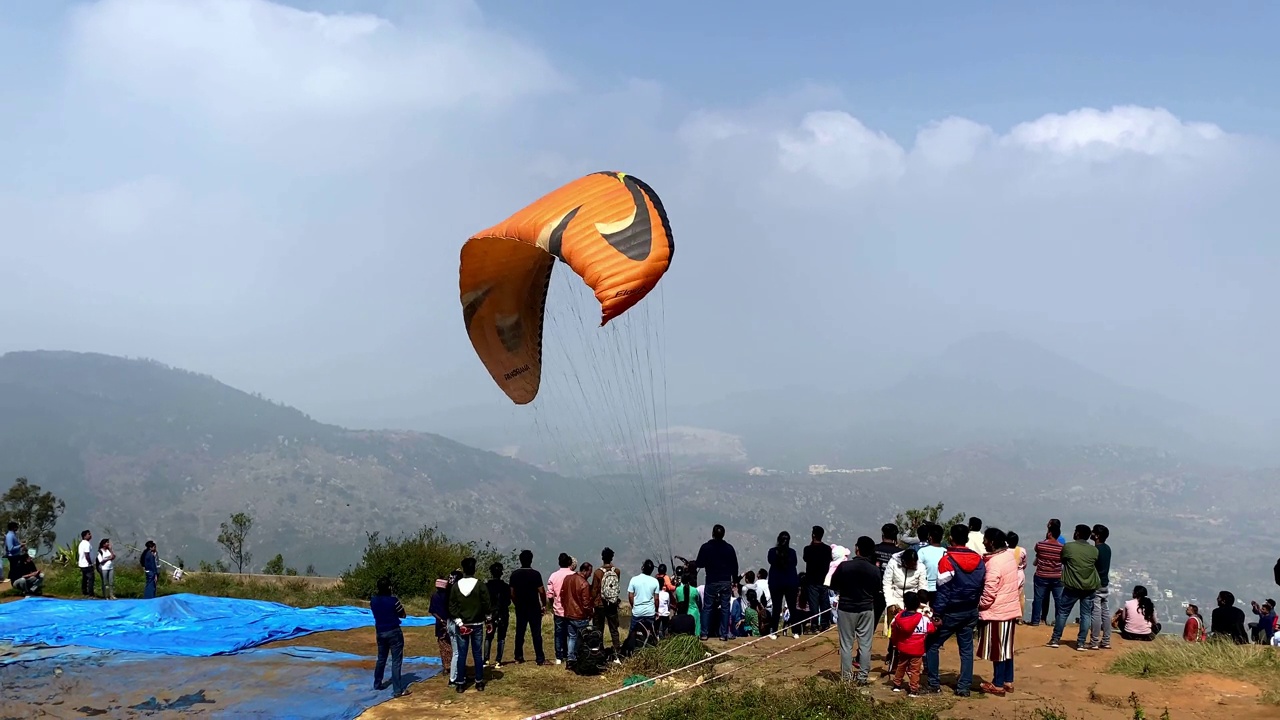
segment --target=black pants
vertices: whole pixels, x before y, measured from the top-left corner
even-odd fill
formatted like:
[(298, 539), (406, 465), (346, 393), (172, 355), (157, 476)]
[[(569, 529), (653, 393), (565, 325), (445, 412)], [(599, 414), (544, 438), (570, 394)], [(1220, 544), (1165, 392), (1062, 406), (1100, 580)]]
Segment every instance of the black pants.
[(81, 590), (83, 595), (87, 597), (94, 597), (95, 575), (97, 570), (92, 566), (80, 568), (82, 576), (81, 583)]
[(546, 661), (543, 646), (543, 639), (541, 629), (542, 614), (536, 610), (521, 611), (517, 609), (515, 615), (516, 624), (514, 654), (516, 662), (524, 662), (524, 641), (526, 630), (530, 633), (537, 663), (541, 664)]
[(882, 594), (875, 594), (873, 601), (873, 605), (875, 621), (875, 625), (877, 629), (880, 627), (881, 621), (887, 606), (887, 602), (885, 596)]
[(790, 611), (790, 623), (796, 623), (800, 621), (800, 615), (798, 611), (797, 600), (800, 588), (796, 585), (785, 585), (769, 582), (770, 594), (773, 600), (772, 630), (778, 631), (783, 628), (784, 607)]
[(616, 653), (620, 648), (619, 627), (619, 604), (607, 604), (595, 609), (593, 620), (593, 626), (596, 631), (602, 633), (602, 640), (604, 627), (607, 625), (610, 633), (613, 647)]
[(809, 585), (808, 593), (810, 628), (813, 633), (828, 629), (832, 623), (833, 616), (828, 588), (822, 585)]
[(510, 615), (497, 615), (493, 617), (492, 631), (486, 631), (484, 656), (485, 662), (489, 662), (492, 656), (493, 643), (496, 637), (498, 650), (496, 662), (500, 665), (504, 653), (510, 620)]

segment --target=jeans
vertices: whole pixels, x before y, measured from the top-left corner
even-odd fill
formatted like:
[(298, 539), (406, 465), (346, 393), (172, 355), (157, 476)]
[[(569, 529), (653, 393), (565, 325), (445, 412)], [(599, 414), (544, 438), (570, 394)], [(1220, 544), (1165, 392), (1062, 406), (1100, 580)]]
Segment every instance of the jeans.
[(969, 693), (973, 674), (974, 645), (973, 640), (978, 621), (978, 611), (975, 609), (970, 611), (942, 614), (938, 620), (938, 631), (927, 638), (926, 645), (925, 665), (929, 688), (934, 689), (940, 688), (940, 650), (947, 640), (953, 636), (956, 638), (960, 655), (960, 670), (955, 689), (956, 693), (963, 695)]
[(577, 653), (578, 647), (581, 641), (581, 634), (589, 627), (590, 619), (565, 619), (567, 630), (567, 650), (568, 654), (567, 658), (569, 663), (574, 663), (577, 659)]
[(43, 580), (43, 574), (38, 574), (31, 578), (19, 578), (12, 581), (13, 588), (18, 590), (26, 595), (38, 595), (42, 594)]
[(466, 648), (462, 637), (455, 630), (452, 622), (449, 623), (448, 635), (452, 648), (452, 653), (453, 661), (450, 669), (449, 680), (450, 684), (461, 684), (465, 679), (465, 675), (459, 675), (460, 656), (464, 665)]
[(719, 616), (719, 638), (728, 639), (730, 635), (731, 582), (725, 581), (723, 582), (709, 582), (705, 584), (706, 597), (701, 613), (701, 627), (703, 639), (707, 638), (710, 634), (711, 622), (717, 611)]
[(495, 637), (496, 637), (498, 650), (496, 662), (501, 665), (504, 652), (510, 619), (510, 615), (500, 615), (493, 618), (493, 630), (490, 632), (486, 632), (484, 656), (485, 662), (489, 662)]
[(1030, 624), (1037, 625), (1047, 622), (1049, 614), (1049, 600), (1051, 596), (1055, 608), (1061, 604), (1063, 589), (1062, 581), (1058, 578), (1044, 578), (1037, 576), (1034, 579), (1034, 587), (1032, 616)]
[(1082, 591), (1070, 588), (1063, 590), (1061, 603), (1057, 607), (1057, 615), (1053, 631), (1051, 642), (1060, 642), (1066, 624), (1070, 615), (1076, 604), (1080, 603), (1080, 624), (1076, 643), (1077, 647), (1085, 647), (1090, 629), (1093, 612), (1094, 590)]
[(388, 655), (391, 660), (391, 682), (394, 694), (398, 695), (404, 691), (401, 674), (404, 645), (404, 638), (401, 628), (390, 630), (377, 633), (377, 659), (374, 672), (374, 685), (376, 690), (382, 689), (384, 673)]
[(456, 682), (460, 684), (465, 683), (468, 651), (470, 649), (475, 668), (474, 679), (477, 684), (484, 682), (484, 673), (483, 650), (482, 646), (484, 634), (483, 625), (470, 625), (471, 632), (466, 635), (458, 634), (454, 664)]
[(553, 615), (553, 639), (555, 658), (562, 661), (566, 659), (567, 655), (569, 632), (569, 626), (566, 618), (559, 615)]
[(81, 581), (81, 590), (83, 596), (90, 597), (94, 596), (94, 589), (96, 569), (92, 566), (80, 568), (82, 576)]
[(853, 670), (853, 645), (856, 639), (858, 645), (858, 658), (859, 666), (856, 681), (862, 683), (867, 681), (872, 659), (871, 655), (875, 624), (875, 610), (857, 612), (840, 611), (837, 615), (837, 622), (840, 639), (841, 678), (846, 682), (854, 679)]
[(1090, 646), (1109, 646), (1111, 642), (1111, 636), (1112, 630), (1110, 620), (1109, 589), (1106, 585), (1094, 592), (1090, 637)]
[(620, 649), (619, 629), (618, 604), (606, 604), (595, 609), (593, 621), (593, 627), (603, 635), (604, 630), (607, 625), (615, 652)]
[[(810, 627), (813, 632), (829, 629), (832, 619), (830, 610), (830, 599), (828, 587), (820, 585), (810, 585), (807, 590), (807, 594), (810, 611)], [(823, 610), (828, 610), (828, 612), (821, 614)]]
[(1002, 688), (1013, 683), (1013, 658), (1007, 660), (998, 662), (993, 662), (993, 672), (991, 684), (998, 688)]
[(103, 593), (104, 598), (109, 599), (114, 599), (114, 568), (101, 570)]
[(517, 608), (515, 615), (516, 626), (515, 637), (515, 661), (524, 662), (524, 637), (527, 629), (532, 639), (536, 662), (540, 664), (544, 663), (546, 659), (544, 654), (541, 628), (542, 613), (536, 610), (523, 612)]
[(152, 572), (145, 572), (145, 578), (144, 599), (151, 599), (156, 598), (158, 573)]

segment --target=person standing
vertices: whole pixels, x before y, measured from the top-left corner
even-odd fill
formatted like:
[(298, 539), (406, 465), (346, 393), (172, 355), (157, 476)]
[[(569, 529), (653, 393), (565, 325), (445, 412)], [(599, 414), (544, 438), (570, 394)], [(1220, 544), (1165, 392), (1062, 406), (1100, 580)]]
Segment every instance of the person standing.
[[(890, 644), (886, 656), (886, 673), (893, 673), (897, 656), (891, 625), (893, 620), (904, 607), (904, 601), (906, 593), (918, 593), (925, 589), (925, 572), (920, 566), (917, 550), (907, 549), (892, 556), (881, 571), (883, 575), (881, 593), (886, 603), (886, 611), (882, 616), (884, 634)], [(881, 621), (877, 620), (877, 627), (881, 626)]]
[(1109, 582), (1112, 551), (1108, 543), (1109, 529), (1105, 525), (1095, 524), (1092, 529), (1092, 537), (1098, 554), (1096, 569), (1099, 580), (1098, 589), (1094, 592), (1089, 646), (1091, 650), (1107, 650), (1111, 648), (1111, 632), (1109, 594)]
[(806, 565), (805, 574), (808, 581), (807, 592), (807, 600), (810, 616), (810, 628), (812, 632), (820, 632), (830, 627), (831, 619), (829, 589), (824, 583), (833, 559), (832, 547), (824, 542), (825, 530), (822, 526), (814, 525), (811, 531), (811, 543), (804, 548), (803, 559)]
[(495, 668), (500, 670), (510, 621), (511, 592), (509, 584), (502, 579), (504, 568), (501, 563), (493, 563), (490, 567), (491, 578), (485, 582), (490, 598), (493, 619), (486, 632), (484, 657), (486, 663), (491, 662), (491, 653), (495, 637), (497, 641), (497, 658), (492, 661)]
[(158, 568), (158, 549), (156, 543), (152, 540), (147, 540), (140, 561), (145, 576), (144, 599), (152, 599), (156, 597), (159, 573)]
[(1015, 634), (1017, 623), (1022, 617), (1019, 599), (1021, 595), (1020, 571), (1016, 554), (1007, 547), (1007, 535), (997, 528), (988, 528), (984, 534), (984, 544), (987, 554), (983, 557), (986, 568), (982, 595), (979, 602), (979, 628), (976, 657), (993, 662), (992, 680), (980, 686), (983, 693), (1001, 696), (1013, 691)]
[(18, 532), (20, 525), (15, 521), (10, 520), (7, 524), (7, 530), (5, 536), (4, 553), (4, 557), (8, 563), (8, 575), (11, 582), (14, 578), (15, 571), (15, 560), (26, 551), (22, 550), (23, 544), (18, 536)]
[[(869, 536), (860, 536), (855, 544), (854, 556), (838, 565), (831, 577), (831, 587), (839, 597), (837, 622), (840, 639), (841, 677), (846, 683), (854, 679), (859, 684), (866, 684), (872, 659), (871, 654), (875, 623), (875, 600), (881, 589), (881, 572), (875, 565), (876, 544)], [(853, 647), (856, 640), (858, 647), (858, 661), (856, 679), (853, 672)]]
[(442, 665), (448, 680), (448, 684), (451, 688), (455, 683), (455, 676), (453, 670), (454, 641), (450, 633), (451, 619), (448, 608), (450, 592), (450, 585), (449, 578), (437, 578), (435, 585), (436, 589), (430, 600), (429, 611), (434, 620), (434, 629), (439, 649)]
[[(899, 530), (895, 523), (887, 523), (882, 526), (882, 541), (875, 545), (875, 564), (880, 572), (882, 583), (885, 570), (888, 566), (891, 560), (901, 549), (898, 542)], [(882, 588), (876, 592), (875, 603), (875, 626), (880, 626), (888, 603)], [(888, 622), (884, 622), (884, 627), (887, 637)]]
[(951, 544), (939, 565), (939, 574), (936, 594), (933, 599), (933, 610), (937, 619), (938, 631), (927, 639), (925, 664), (928, 683), (927, 693), (940, 693), (940, 649), (950, 637), (956, 638), (960, 656), (960, 670), (954, 692), (956, 696), (965, 697), (969, 695), (972, 681), (974, 652), (973, 640), (979, 617), (979, 604), (985, 583), (986, 567), (981, 556), (966, 547), (970, 530), (967, 525), (954, 525), (949, 532)]
[(920, 547), (917, 553), (920, 564), (924, 566), (926, 588), (930, 593), (937, 592), (938, 564), (946, 552), (943, 542), (944, 538), (944, 531), (942, 527), (934, 523), (928, 523), (920, 528), (919, 533), (924, 544)]
[(1025, 572), (1028, 565), (1026, 549), (1019, 546), (1019, 536), (1016, 532), (1010, 531), (1006, 536), (1009, 550), (1014, 553), (1017, 560), (1019, 590), (1020, 620), (1025, 617)]
[(83, 596), (89, 598), (96, 597), (94, 591), (96, 568), (96, 557), (91, 543), (92, 537), (91, 531), (85, 529), (81, 534), (81, 540), (78, 546), (77, 559), (81, 574), (81, 591)]
[(1097, 570), (1098, 550), (1087, 542), (1093, 532), (1090, 526), (1081, 524), (1075, 527), (1072, 541), (1063, 546), (1061, 551), (1063, 592), (1062, 601), (1057, 608), (1057, 614), (1052, 636), (1047, 647), (1058, 648), (1066, 624), (1072, 610), (1078, 602), (1080, 606), (1080, 626), (1076, 643), (1076, 650), (1085, 651), (1093, 614), (1093, 597), (1100, 584)]
[(559, 665), (563, 663), (567, 657), (568, 638), (569, 628), (565, 619), (562, 598), (562, 586), (565, 579), (572, 575), (574, 562), (573, 558), (566, 553), (561, 552), (558, 559), (559, 569), (551, 574), (548, 580), (546, 596), (553, 612), (553, 646), (555, 657), (555, 664)]
[[(796, 552), (790, 545), (791, 537), (785, 530), (778, 535), (776, 546), (768, 551), (767, 559), (769, 565), (768, 588), (775, 605), (773, 629), (777, 631), (785, 630), (784, 617), (797, 620), (801, 617), (798, 611), (797, 600), (799, 589), (798, 564)], [(798, 639), (799, 634), (793, 630), (793, 637)]]
[(894, 692), (902, 692), (904, 677), (908, 682), (908, 697), (916, 697), (919, 691), (927, 636), (936, 631), (936, 626), (930, 618), (919, 612), (920, 600), (917, 592), (906, 592), (903, 601), (903, 610), (894, 617), (891, 623), (892, 633), (891, 639), (898, 657), (892, 680), (892, 688)]
[(985, 554), (985, 535), (983, 531), (983, 523), (981, 519), (977, 517), (970, 517), (968, 521), (969, 534), (965, 546), (981, 556)]
[(721, 641), (728, 641), (730, 634), (730, 610), (733, 583), (738, 574), (738, 560), (734, 547), (725, 540), (725, 527), (717, 523), (713, 528), (712, 539), (702, 544), (695, 562), (696, 568), (705, 570), (705, 592), (701, 623), (702, 639), (706, 640), (713, 626), (712, 621), (718, 618), (717, 626)]
[(594, 606), (593, 626), (596, 631), (600, 632), (603, 640), (605, 627), (608, 626), (615, 657), (620, 653), (619, 612), (621, 601), (621, 570), (613, 564), (615, 552), (607, 546), (601, 553), (602, 565), (594, 571), (592, 583), (592, 597)]
[(103, 586), (103, 599), (115, 600), (114, 591), (114, 561), (116, 556), (112, 549), (110, 538), (104, 538), (99, 543), (97, 555), (97, 563)]
[(542, 620), (547, 601), (541, 573), (531, 567), (534, 555), (530, 550), (526, 549), (520, 553), (519, 560), (522, 567), (512, 572), (510, 579), (511, 598), (514, 606), (516, 627), (515, 636), (515, 662), (524, 663), (524, 637), (527, 630), (532, 640), (536, 664), (540, 666), (546, 663), (543, 647), (542, 628)]
[(456, 682), (455, 689), (459, 694), (465, 690), (467, 659), (469, 649), (475, 668), (474, 673), (475, 689), (482, 692), (485, 688), (483, 652), (482, 645), (484, 634), (492, 619), (492, 611), (488, 589), (475, 576), (477, 563), (475, 557), (467, 557), (462, 562), (463, 577), (455, 583), (450, 592), (449, 611), (459, 638), (458, 651), (454, 657)]
[(590, 623), (594, 614), (594, 610), (590, 585), (587, 579), (592, 576), (592, 565), (588, 562), (584, 562), (578, 571), (570, 573), (563, 581), (560, 592), (567, 632), (567, 670), (574, 670), (578, 657), (582, 635)]
[(629, 603), (632, 616), (629, 630), (629, 634), (635, 631), (637, 626), (644, 625), (650, 635), (656, 635), (657, 631), (656, 622), (657, 616), (658, 596), (662, 586), (657, 579), (653, 578), (654, 564), (651, 560), (646, 559), (642, 565), (642, 573), (630, 579), (627, 589)]
[(1036, 569), (1033, 580), (1033, 607), (1030, 625), (1037, 626), (1048, 621), (1050, 600), (1055, 608), (1062, 603), (1062, 550), (1063, 544), (1058, 541), (1060, 526), (1055, 525), (1056, 520), (1051, 520), (1047, 528), (1045, 537), (1034, 546)]
[(370, 601), (370, 608), (374, 619), (377, 647), (377, 657), (374, 673), (374, 690), (379, 691), (385, 688), (383, 681), (388, 655), (391, 661), (391, 685), (393, 689), (393, 697), (400, 697), (409, 693), (402, 680), (402, 664), (404, 645), (404, 637), (401, 628), (401, 619), (406, 618), (406, 613), (399, 599), (393, 594), (390, 579), (382, 576), (377, 582), (377, 591)]

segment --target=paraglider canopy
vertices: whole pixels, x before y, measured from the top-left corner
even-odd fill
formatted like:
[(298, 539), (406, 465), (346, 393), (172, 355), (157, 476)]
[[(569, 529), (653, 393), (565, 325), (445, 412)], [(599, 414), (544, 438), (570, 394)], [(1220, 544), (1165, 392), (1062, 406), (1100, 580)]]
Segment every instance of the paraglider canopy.
[(627, 311), (651, 292), (669, 267), (675, 248), (669, 221), (658, 195), (643, 181), (621, 172), (597, 172), (574, 181), (535, 201), (503, 222), (470, 237), (461, 249), (459, 280), (464, 323), (475, 350), (496, 383), (517, 404), (527, 404), (537, 396), (541, 381), (544, 310), (556, 258), (564, 262), (592, 289), (601, 306), (601, 326)]

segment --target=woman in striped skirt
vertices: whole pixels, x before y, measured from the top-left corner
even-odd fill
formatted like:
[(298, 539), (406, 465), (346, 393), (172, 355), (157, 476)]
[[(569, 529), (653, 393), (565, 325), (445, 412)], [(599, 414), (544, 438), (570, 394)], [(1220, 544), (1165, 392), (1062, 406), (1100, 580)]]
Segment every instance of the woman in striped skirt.
[(1013, 667), (1015, 630), (1021, 615), (1022, 584), (1019, 579), (1021, 572), (1016, 554), (1008, 548), (1007, 534), (997, 528), (988, 528), (984, 534), (986, 572), (983, 593), (979, 603), (979, 618), (977, 658), (993, 662), (993, 674), (991, 682), (983, 682), (980, 687), (984, 693), (1001, 696), (1013, 691)]

